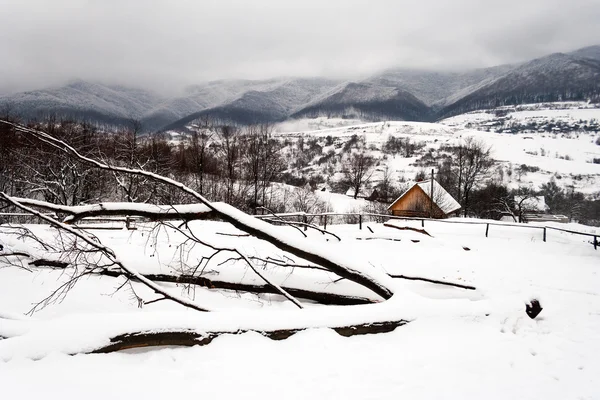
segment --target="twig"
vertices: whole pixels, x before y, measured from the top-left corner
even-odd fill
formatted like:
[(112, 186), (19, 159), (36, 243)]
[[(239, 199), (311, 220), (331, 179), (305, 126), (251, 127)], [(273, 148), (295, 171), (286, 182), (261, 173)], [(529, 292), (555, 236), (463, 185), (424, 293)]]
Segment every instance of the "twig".
[(400, 227), (392, 224), (384, 223), (383, 226), (393, 228), (400, 230), (408, 230), (423, 234), (428, 236), (433, 237), (428, 232), (423, 229), (421, 229), (410, 227)]
[(476, 290), (476, 287), (472, 286), (455, 283), (427, 278), (410, 276), (402, 275), (394, 275), (390, 274), (390, 277), (394, 278), (410, 280), (414, 280), (423, 281), (435, 284), (450, 286), (468, 290)]

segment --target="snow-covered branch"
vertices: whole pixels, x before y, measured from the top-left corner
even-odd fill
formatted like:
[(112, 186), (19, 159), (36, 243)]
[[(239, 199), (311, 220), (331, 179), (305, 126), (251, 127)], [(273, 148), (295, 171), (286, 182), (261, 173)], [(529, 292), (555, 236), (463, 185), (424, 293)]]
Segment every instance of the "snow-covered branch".
[(14, 197), (13, 199), (21, 204), (68, 215), (62, 222), (69, 223), (74, 223), (84, 218), (104, 216), (138, 216), (147, 218), (155, 221), (166, 220), (181, 220), (188, 221), (206, 218), (211, 215), (211, 210), (204, 205), (200, 204), (172, 205), (160, 205), (120, 202), (109, 202), (78, 206), (69, 206), (59, 205), (43, 201), (24, 198), (20, 198)]

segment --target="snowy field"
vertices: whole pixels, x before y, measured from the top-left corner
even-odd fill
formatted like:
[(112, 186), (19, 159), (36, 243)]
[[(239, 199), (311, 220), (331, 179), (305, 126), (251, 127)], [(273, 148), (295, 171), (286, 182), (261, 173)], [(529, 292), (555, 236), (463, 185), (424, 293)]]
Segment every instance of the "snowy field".
[[(551, 231), (545, 244), (540, 229), (492, 226), (486, 239), (484, 225), (467, 225), (426, 221), (425, 230), (432, 236), (373, 223), (359, 231), (357, 224), (330, 227), (342, 240), (338, 242), (309, 229), (307, 242), (328, 246), (336, 256), (374, 270), (476, 286), (477, 291), (394, 278), (394, 296), (386, 302), (359, 306), (323, 306), (307, 303), (301, 311), (280, 296), (245, 294), (164, 284), (171, 291), (219, 311), (204, 314), (164, 301), (138, 308), (127, 289), (114, 292), (124, 281), (120, 278), (89, 276), (81, 280), (64, 299), (26, 318), (22, 315), (67, 278), (61, 271), (40, 268), (26, 269), (7, 266), (7, 258), (0, 259), (0, 336), (15, 336), (0, 341), (0, 391), (5, 399), (104, 399), (137, 398), (150, 399), (183, 398), (384, 399), (400, 397), (412, 399), (600, 399), (600, 250), (594, 250), (589, 238)], [(235, 329), (276, 324), (315, 326), (279, 342), (254, 333), (223, 335), (204, 347), (136, 349), (109, 354), (66, 355), (102, 343), (107, 332), (115, 334), (134, 327), (156, 328)], [(148, 225), (137, 230), (93, 231), (101, 241), (113, 248), (121, 259), (144, 273), (175, 274), (178, 236), (163, 230), (155, 240), (149, 240)], [(264, 272), (280, 284), (303, 286), (309, 283), (325, 290), (361, 295), (366, 289), (343, 281), (337, 282), (326, 272), (305, 270), (281, 271), (269, 267)], [(217, 222), (194, 222), (192, 229), (208, 239), (239, 248), (249, 255), (280, 256), (276, 248), (250, 237), (234, 237), (217, 234), (237, 232), (228, 224)], [(319, 326), (330, 320), (358, 321), (371, 317), (400, 318), (412, 321), (390, 333), (345, 338)], [(211, 277), (238, 282), (257, 282), (257, 277), (242, 265), (234, 262), (205, 272)], [(0, 240), (7, 248), (50, 257), (32, 243), (1, 233)], [(544, 309), (534, 321), (525, 314), (525, 302), (537, 297)], [(55, 232), (44, 226), (30, 226), (40, 236), (50, 238)], [(134, 290), (148, 301), (155, 296), (135, 282)], [(395, 226), (421, 228), (420, 222), (394, 222)], [(200, 257), (203, 253), (198, 247), (186, 253), (189, 260)], [(281, 228), (287, 235), (300, 234), (291, 228)]]

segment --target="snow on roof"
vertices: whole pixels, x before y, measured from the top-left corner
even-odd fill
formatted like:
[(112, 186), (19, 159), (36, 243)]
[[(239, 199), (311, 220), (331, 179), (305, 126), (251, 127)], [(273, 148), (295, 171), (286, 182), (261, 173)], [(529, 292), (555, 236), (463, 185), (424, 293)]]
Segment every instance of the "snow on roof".
[(544, 196), (534, 196), (526, 198), (522, 195), (516, 195), (514, 198), (515, 203), (520, 204), (522, 209), (526, 209), (532, 211), (547, 212), (549, 208), (546, 203)]
[[(455, 199), (435, 180), (433, 180), (433, 201), (441, 210), (445, 214), (451, 213), (461, 208), (460, 204)], [(403, 197), (415, 186), (419, 186), (428, 197), (432, 199), (431, 192), (431, 179), (417, 182), (412, 185), (387, 208), (389, 209), (399, 200)]]

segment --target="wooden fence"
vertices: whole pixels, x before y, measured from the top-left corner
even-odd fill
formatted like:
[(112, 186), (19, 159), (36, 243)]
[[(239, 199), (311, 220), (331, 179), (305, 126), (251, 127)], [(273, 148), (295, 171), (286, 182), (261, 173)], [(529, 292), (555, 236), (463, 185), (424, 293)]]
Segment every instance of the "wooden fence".
[(316, 214), (304, 213), (288, 213), (282, 214), (260, 215), (255, 217), (274, 223), (283, 222), (289, 219), (295, 219), (303, 225), (305, 230), (310, 221), (315, 218), (319, 218), (319, 225), (326, 229), (329, 221), (330, 223), (334, 217), (343, 217), (348, 221), (352, 217), (358, 222), (354, 222), (362, 230), (363, 226), (363, 222), (367, 222), (367, 219), (371, 219), (377, 222), (381, 222), (392, 219), (401, 220), (420, 221), (421, 227), (425, 228), (425, 222), (432, 223), (467, 224), (474, 225), (485, 225), (485, 237), (489, 236), (490, 226), (498, 226), (516, 228), (536, 229), (542, 231), (542, 238), (545, 243), (547, 240), (547, 231), (552, 230), (594, 238), (591, 243), (596, 250), (600, 244), (598, 240), (599, 234), (593, 234), (565, 229), (549, 226), (541, 226), (525, 224), (516, 224), (495, 222), (452, 220), (411, 217), (404, 217), (385, 214), (365, 213), (320, 213)]
[[(547, 242), (547, 232), (551, 230), (589, 237), (593, 238), (592, 244), (596, 250), (600, 244), (598, 240), (599, 234), (594, 234), (547, 226), (540, 226), (525, 224), (517, 224), (476, 221), (451, 220), (394, 216), (386, 214), (364, 213), (301, 213), (291, 213), (256, 215), (255, 217), (275, 224), (298, 223), (307, 230), (315, 218), (319, 219), (319, 224), (326, 230), (329, 223), (335, 222), (335, 217), (342, 217), (345, 224), (358, 224), (358, 228), (362, 230), (364, 221), (371, 220), (375, 222), (383, 222), (390, 219), (417, 221), (421, 222), (421, 227), (425, 228), (425, 222), (432, 223), (439, 223), (485, 225), (485, 237), (489, 235), (490, 226), (497, 226), (518, 228), (535, 229), (541, 230), (543, 241)], [(112, 230), (121, 229), (136, 230), (135, 223), (144, 218), (125, 216), (127, 217), (85, 218), (76, 227), (82, 229), (103, 229)], [(4, 223), (3, 217), (8, 223), (8, 219), (27, 219), (27, 222), (34, 217), (30, 214), (24, 213), (0, 213), (0, 223)], [(103, 222), (116, 222), (124, 224), (117, 227), (94, 225)], [(86, 222), (92, 224), (86, 225), (81, 225)], [(47, 214), (54, 217), (54, 214)]]

